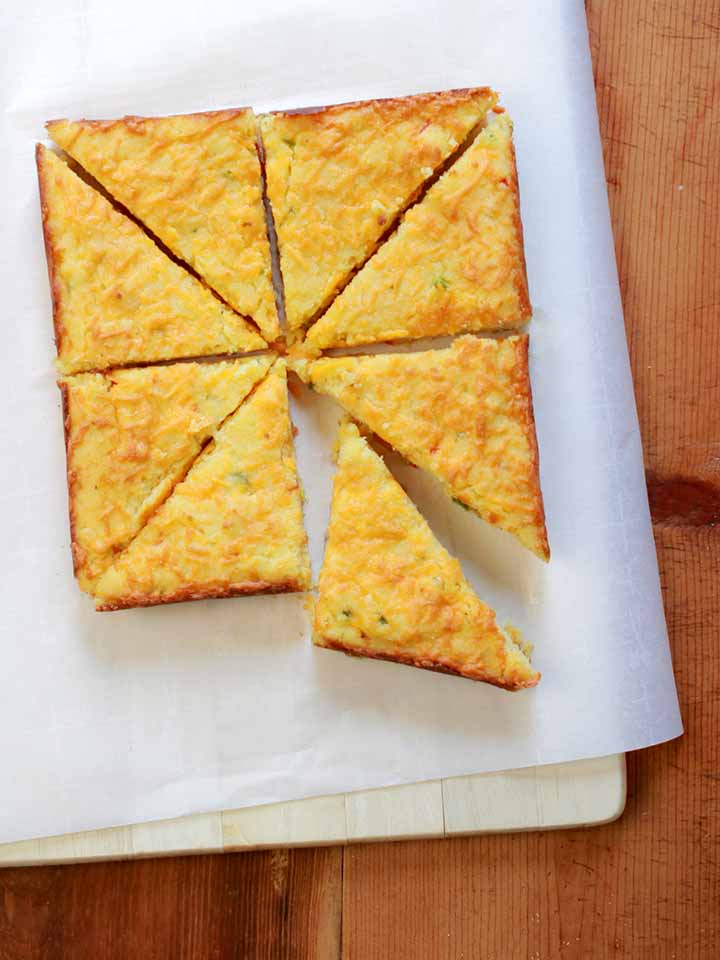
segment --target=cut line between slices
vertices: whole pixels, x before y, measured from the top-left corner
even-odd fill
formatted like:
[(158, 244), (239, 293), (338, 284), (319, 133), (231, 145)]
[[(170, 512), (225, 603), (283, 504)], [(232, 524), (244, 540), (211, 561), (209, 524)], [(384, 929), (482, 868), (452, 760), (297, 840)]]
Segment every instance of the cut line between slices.
[[(270, 252), (273, 292), (281, 329), (281, 336), (286, 340), (267, 344), (270, 352), (283, 353), (286, 346), (292, 346), (293, 334), (305, 336), (330, 308), (358, 273), (362, 271), (384, 245), (397, 231), (407, 213), (422, 202), (435, 183), (457, 163), (475, 141), (480, 132), (487, 127), (489, 114), (505, 112), (499, 107), (489, 111), (470, 131), (463, 140), (438, 166), (407, 199), (365, 257), (351, 269), (300, 330), (292, 331), (287, 324), (284, 286), (274, 214), (267, 188), (265, 148), (260, 123), (261, 114), (256, 116), (256, 145), (261, 175), (261, 189), (266, 231)], [(147, 225), (121, 202), (80, 163), (63, 149), (53, 145), (53, 149), (84, 182), (111, 203), (115, 210), (130, 220), (143, 231), (161, 253), (196, 279), (221, 303), (251, 325), (253, 330), (264, 338), (263, 334), (254, 318), (239, 312), (191, 265), (172, 251)], [(264, 352), (260, 350), (247, 353), (202, 354), (165, 360), (112, 365), (106, 368), (93, 368), (84, 372), (102, 372), (106, 370), (180, 362), (251, 357)], [(335, 351), (353, 351), (357, 347), (340, 347), (323, 350), (324, 355), (344, 355)], [(280, 111), (288, 115), (310, 113), (318, 108), (301, 108), (296, 111)], [(399, 341), (388, 341), (387, 345), (416, 343), (418, 338), (407, 338)], [(514, 331), (503, 330), (499, 327), (496, 331), (488, 330), (482, 333), (491, 336), (495, 333), (511, 335)], [(368, 101), (357, 101), (336, 106), (350, 106)], [(424, 339), (436, 340), (441, 336)]]
[[(209, 284), (207, 280), (188, 263), (173, 252), (151, 229), (103, 186), (98, 180), (67, 152), (53, 143), (50, 149), (86, 184), (106, 200), (120, 214), (135, 224), (153, 243), (164, 256), (191, 275), (216, 299), (228, 309), (248, 323), (261, 338), (266, 339), (255, 320), (250, 316), (240, 313)], [(123, 368), (127, 366), (148, 366), (157, 363), (196, 360), (218, 356), (225, 358), (252, 356), (262, 351), (255, 351), (248, 353), (236, 354), (206, 355), (172, 358), (167, 361), (151, 361), (125, 365), (115, 365), (106, 369)], [(102, 368), (93, 368), (82, 372), (102, 372)], [(268, 348), (272, 350), (272, 344), (268, 343)]]
[[(470, 130), (463, 139), (419, 186), (409, 195), (391, 218), (389, 224), (362, 259), (352, 267), (304, 323), (293, 330), (287, 323), (284, 283), (281, 264), (277, 227), (272, 202), (268, 194), (265, 167), (266, 150), (262, 137), (261, 118), (274, 114), (258, 115), (258, 136), (262, 146), (261, 161), (263, 168), (263, 184), (270, 223), (268, 235), (274, 237), (275, 245), (270, 244), (273, 258), (273, 278), (276, 265), (279, 281), (276, 285), (276, 294), (282, 298), (282, 318), (285, 322), (284, 328), (289, 344), (300, 342), (309, 330), (328, 310), (354, 278), (396, 232), (406, 214), (421, 202), (432, 187), (465, 153), (488, 123), (489, 115), (504, 111), (498, 106), (489, 109)], [(287, 116), (306, 115), (337, 107), (361, 107), (376, 101), (355, 101), (322, 108), (301, 108), (297, 110), (275, 111), (278, 115)], [(445, 93), (461, 93), (466, 91), (460, 90)], [(289, 173), (286, 191), (290, 182)], [(489, 88), (467, 88), (471, 90)]]
[[(183, 482), (194, 465), (206, 454), (213, 443), (215, 436), (230, 418), (235, 415), (254, 394), (271, 373), (275, 365), (274, 359), (263, 375), (255, 382), (250, 390), (234, 408), (221, 420), (209, 436), (201, 442), (199, 449), (195, 455), (190, 458), (171, 483), (164, 496), (160, 497), (149, 512), (138, 529), (126, 543), (118, 550), (114, 552), (109, 567), (130, 547), (148, 523), (172, 495), (179, 484)], [(157, 491), (168, 479), (167, 473), (153, 488), (144, 499), (143, 504), (151, 502)], [(65, 406), (67, 398), (65, 385), (61, 383), (60, 387), (63, 399), (63, 410), (65, 415)], [(68, 381), (75, 377), (67, 377)], [(66, 430), (66, 444), (68, 439)], [(244, 356), (237, 359), (245, 359)], [(88, 592), (93, 595), (92, 591)]]

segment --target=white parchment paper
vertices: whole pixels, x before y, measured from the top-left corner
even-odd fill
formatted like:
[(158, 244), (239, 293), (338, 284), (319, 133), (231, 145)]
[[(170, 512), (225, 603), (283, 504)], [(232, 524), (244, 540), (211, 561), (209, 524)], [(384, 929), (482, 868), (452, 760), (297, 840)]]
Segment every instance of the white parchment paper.
[[(259, 4), (78, 0), (6, 4), (2, 15), (1, 279), (4, 339), (2, 394), (0, 716), (0, 840), (5, 841), (431, 778), (603, 755), (650, 745), (682, 732), (661, 603), (609, 220), (582, 0), (469, 2), (281, 0)], [(535, 661), (545, 676), (537, 689), (513, 695), (469, 681), (312, 649), (302, 598), (290, 596), (205, 602), (101, 615), (72, 582), (60, 407), (52, 365), (51, 316), (32, 150), (48, 117), (167, 113), (250, 104), (258, 110), (482, 84), (495, 86), (515, 120), (526, 248), (535, 318), (531, 326), (531, 362), (552, 562), (547, 568), (513, 541), (450, 503), (424, 474), (392, 462), (440, 539), (458, 555), (480, 595), (535, 642)], [(330, 400), (305, 392), (293, 403), (314, 570), (319, 571), (332, 475), (330, 452), (338, 411)]]

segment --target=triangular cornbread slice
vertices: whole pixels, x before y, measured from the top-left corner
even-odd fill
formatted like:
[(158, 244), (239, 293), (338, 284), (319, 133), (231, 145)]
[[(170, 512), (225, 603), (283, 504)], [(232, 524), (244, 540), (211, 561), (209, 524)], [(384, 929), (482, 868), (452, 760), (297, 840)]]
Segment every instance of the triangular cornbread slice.
[(214, 296), (198, 279), (166, 256), (136, 223), (116, 210), (110, 202), (73, 172), (56, 154), (39, 143), (36, 152), (45, 241), (51, 285), (59, 369), (65, 374), (102, 369), (123, 364), (257, 350), (267, 346), (254, 327)]
[(278, 238), (288, 324), (295, 331), (310, 322), (368, 257), (399, 215), (414, 199), (419, 190), (495, 106), (498, 96), (487, 87), (352, 103), (296, 112), (262, 115), (261, 128), (266, 157), (267, 188)]
[(249, 594), (301, 591), (309, 587), (311, 580), (288, 406), (285, 364), (280, 359), (249, 400), (227, 421), (185, 477), (125, 551), (106, 572), (95, 591), (97, 609), (108, 610), (188, 600)]
[(540, 677), (532, 668), (518, 632), (510, 628), (503, 632), (497, 625), (494, 612), (478, 598), (463, 576), (459, 563), (441, 546), (422, 517), (377, 454), (373, 452), (352, 422), (341, 425), (328, 535), (314, 616), (314, 644), (354, 654), (389, 660), (455, 674), (514, 690), (535, 685)]
[(273, 363), (269, 356), (243, 360), (214, 363), (186, 363), (77, 375), (59, 381), (64, 403), (72, 546), (75, 570), (81, 588), (90, 591), (118, 552), (133, 539), (154, 509), (163, 501), (219, 426), (239, 405)]
[(256, 123), (253, 111), (249, 108), (155, 118), (128, 117), (110, 121), (51, 121), (46, 126), (52, 138), (181, 259), (187, 263), (235, 310), (252, 319), (269, 342), (278, 338), (279, 328), (271, 276), (271, 261), (263, 201), (260, 165), (256, 147)]
[(297, 361), (294, 368), (312, 387), (335, 398), (349, 412), (417, 466), (437, 476), (450, 497), (518, 538), (522, 544), (546, 561), (549, 555), (538, 469), (538, 457), (528, 365), (528, 337), (523, 335), (499, 340), (466, 336), (457, 339), (450, 348), (423, 352), (325, 358), (313, 362)]
[(504, 114), (495, 117), (478, 135), (470, 147), (429, 190), (423, 199), (406, 213), (398, 229), (358, 273), (307, 335), (307, 344), (318, 349), (346, 345), (415, 338), (462, 332), (518, 328), (530, 317), (511, 120)]

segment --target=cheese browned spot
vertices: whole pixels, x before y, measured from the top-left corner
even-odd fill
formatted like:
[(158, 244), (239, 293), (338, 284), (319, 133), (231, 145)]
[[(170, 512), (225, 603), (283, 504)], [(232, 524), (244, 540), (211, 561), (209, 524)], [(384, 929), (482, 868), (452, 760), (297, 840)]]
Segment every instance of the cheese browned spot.
[(458, 161), (431, 187), (426, 196), (406, 213), (398, 229), (360, 271), (307, 334), (307, 344), (318, 350), (338, 346), (427, 337), (461, 332), (518, 328), (530, 317), (511, 121), (504, 113), (488, 124)]
[(108, 200), (78, 177), (56, 154), (39, 144), (36, 151), (47, 256), (52, 290), (58, 358), (57, 365), (63, 374), (102, 369), (123, 364), (263, 349), (267, 345), (251, 325), (212, 294), (199, 280), (165, 255), (137, 224), (116, 210)]
[(288, 324), (295, 331), (309, 322), (332, 298), (358, 265), (363, 263), (425, 183), (497, 103), (497, 95), (487, 87), (345, 104), (294, 113), (278, 113), (261, 116), (261, 128), (266, 156), (267, 187), (278, 238)]
[(279, 360), (249, 399), (228, 419), (182, 481), (100, 580), (95, 591), (97, 609), (106, 610), (194, 599), (266, 592), (302, 591), (310, 587), (310, 572), (288, 406), (284, 361)]
[(346, 422), (341, 426), (327, 543), (314, 614), (314, 644), (362, 656), (385, 659), (484, 681), (512, 690), (534, 686), (541, 679), (528, 660), (529, 649), (512, 627), (502, 631), (492, 610), (479, 599), (465, 579), (458, 562), (447, 553), (377, 454), (372, 451), (353, 423)]
[(240, 313), (253, 319), (269, 343), (280, 335), (271, 276), (270, 254), (262, 192), (260, 164), (256, 148), (256, 121), (251, 108), (155, 118), (128, 117), (110, 121), (52, 121), (46, 125), (52, 138), (155, 234), (180, 258), (193, 267), (222, 298)]
[(165, 499), (206, 442), (267, 372), (273, 360), (267, 356), (238, 361), (215, 363), (185, 363), (74, 376), (59, 381), (64, 398), (70, 511), (75, 571), (82, 589), (90, 591), (118, 552), (127, 546), (159, 504)]
[(294, 360), (293, 367), (314, 389), (334, 397), (346, 410), (417, 466), (437, 476), (452, 499), (508, 532), (545, 561), (549, 559), (528, 366), (528, 337), (524, 335), (498, 340), (462, 336), (448, 349), (383, 355), (322, 358), (316, 361)]

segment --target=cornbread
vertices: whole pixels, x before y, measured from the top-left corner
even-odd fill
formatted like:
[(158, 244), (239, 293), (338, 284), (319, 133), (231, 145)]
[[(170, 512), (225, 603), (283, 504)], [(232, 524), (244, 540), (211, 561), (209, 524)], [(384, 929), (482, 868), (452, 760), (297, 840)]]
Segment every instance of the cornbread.
[(439, 478), (448, 495), (489, 522), (510, 533), (543, 560), (550, 559), (538, 469), (538, 457), (528, 365), (528, 337), (523, 335), (499, 340), (461, 336), (449, 349), (367, 356), (327, 357), (313, 361), (301, 360), (292, 362), (299, 375), (313, 388), (334, 398), (350, 413), (409, 460)]
[(270, 254), (262, 195), (260, 163), (256, 147), (256, 121), (251, 108), (155, 118), (128, 117), (109, 121), (51, 121), (46, 125), (51, 137), (176, 255), (192, 267), (232, 308), (255, 322), (269, 343), (280, 335), (271, 276)]
[(36, 154), (46, 248), (51, 285), (59, 370), (64, 374), (108, 368), (119, 364), (263, 349), (267, 345), (252, 326), (218, 299), (191, 274), (166, 256), (136, 223), (116, 210), (104, 196), (80, 179), (56, 154), (38, 143)]
[(352, 422), (341, 424), (327, 543), (314, 614), (314, 644), (352, 654), (389, 660), (484, 681), (512, 690), (536, 685), (541, 676), (530, 666), (527, 647), (513, 628), (500, 629), (493, 611), (479, 599), (465, 579), (457, 560), (447, 553), (380, 458), (373, 452)]
[(359, 272), (307, 334), (307, 344), (313, 349), (477, 331), (518, 328), (530, 317), (511, 120), (505, 113), (495, 117), (477, 136), (470, 147), (405, 215), (397, 230)]
[(82, 590), (91, 591), (118, 551), (126, 547), (160, 503), (166, 498), (206, 442), (265, 374), (273, 361), (268, 356), (230, 362), (210, 363), (177, 363), (172, 365), (76, 375), (59, 381), (64, 401), (72, 548), (75, 572)]
[(424, 184), (457, 149), (497, 102), (497, 94), (486, 88), (425, 94), (397, 99), (373, 100), (295, 112), (267, 114), (260, 119), (266, 158), (267, 188), (277, 232), (289, 328), (297, 330), (311, 321), (375, 249), (400, 213), (412, 202)]
[(285, 364), (279, 359), (251, 397), (228, 419), (185, 476), (128, 547), (107, 570), (95, 590), (97, 609), (108, 610), (206, 598), (258, 593), (300, 591), (309, 587), (311, 579), (288, 407)]

